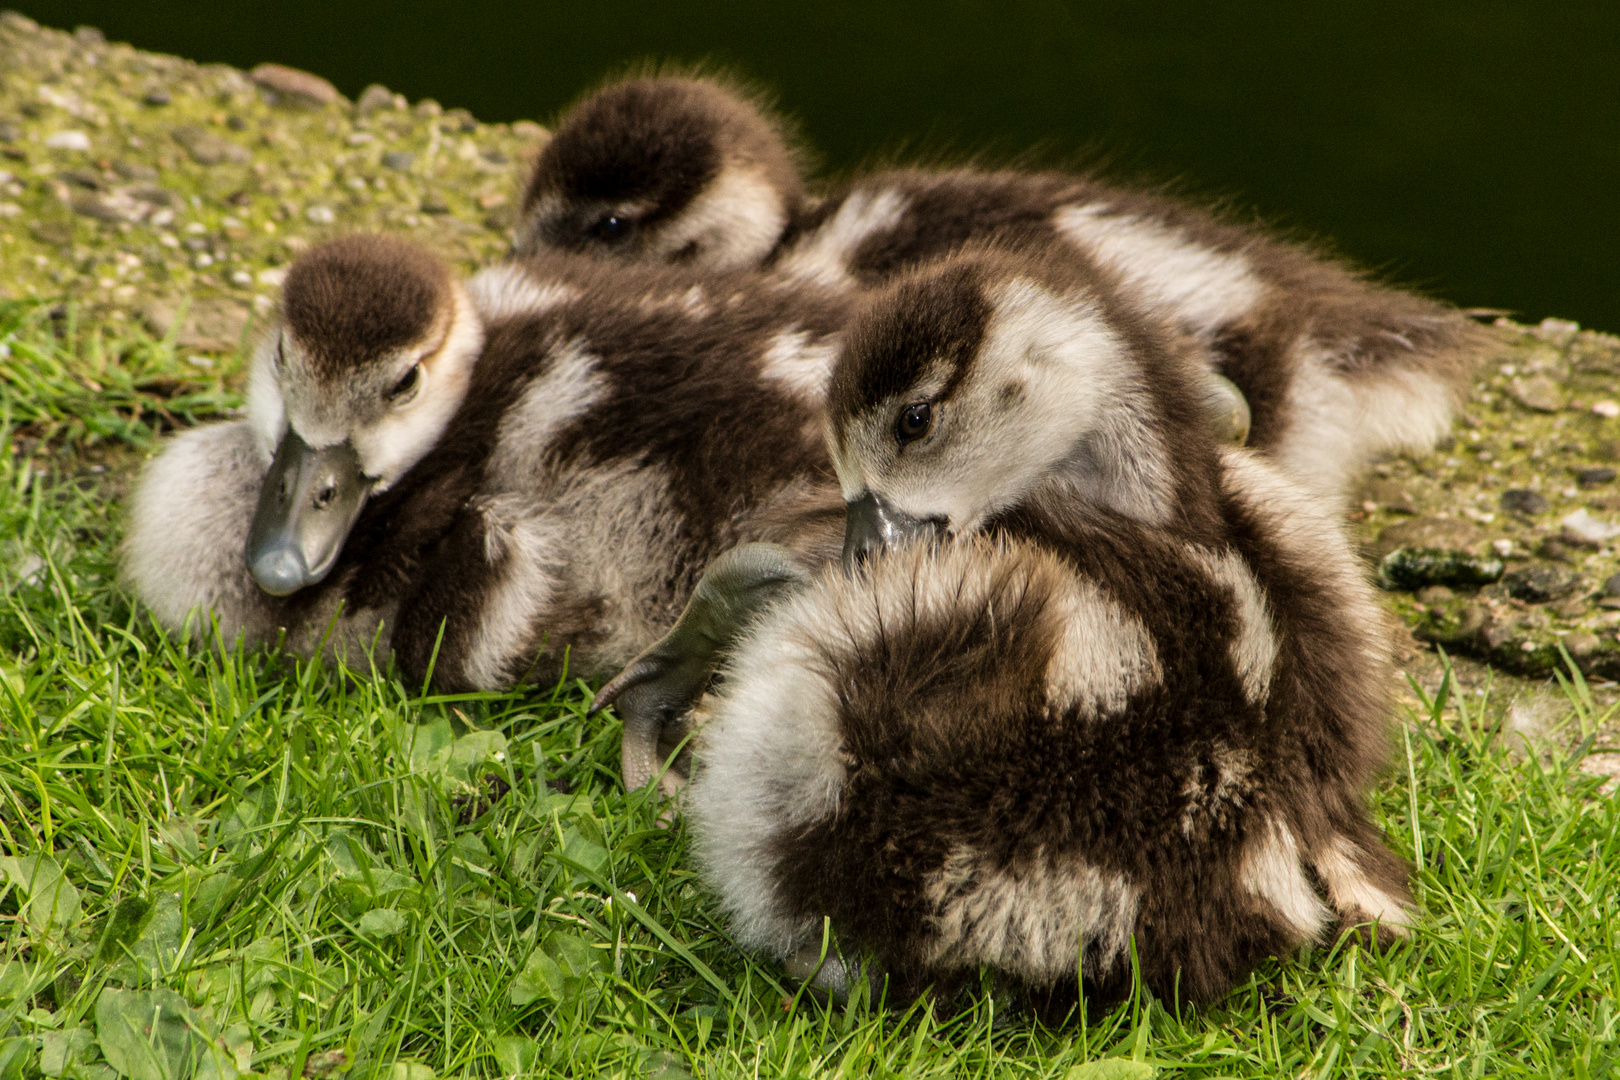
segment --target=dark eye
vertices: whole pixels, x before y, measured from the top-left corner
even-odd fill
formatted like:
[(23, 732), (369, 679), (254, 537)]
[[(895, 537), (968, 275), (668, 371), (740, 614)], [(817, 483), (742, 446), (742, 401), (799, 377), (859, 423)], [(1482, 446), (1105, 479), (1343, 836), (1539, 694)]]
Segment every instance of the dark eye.
[(620, 239), (629, 232), (632, 222), (628, 217), (616, 214), (609, 214), (598, 220), (591, 230), (592, 234), (598, 239), (610, 242)]
[(420, 384), (421, 378), (421, 364), (416, 364), (400, 379), (388, 393), (387, 397), (390, 402), (399, 403), (414, 393)]
[(923, 437), (930, 430), (932, 419), (931, 403), (923, 402), (910, 405), (903, 410), (897, 419), (895, 429), (896, 438), (902, 446)]

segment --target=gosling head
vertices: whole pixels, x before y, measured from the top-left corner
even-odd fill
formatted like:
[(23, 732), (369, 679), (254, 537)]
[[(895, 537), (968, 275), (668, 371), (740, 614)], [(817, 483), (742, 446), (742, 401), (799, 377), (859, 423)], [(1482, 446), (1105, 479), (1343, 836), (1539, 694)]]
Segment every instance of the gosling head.
[(709, 271), (756, 266), (771, 252), (804, 197), (797, 156), (777, 124), (755, 102), (712, 80), (684, 77), (644, 77), (610, 85), (567, 112), (536, 162), (524, 195), (516, 253), (528, 256), (546, 248), (600, 253), (652, 263), (685, 263)]
[(847, 505), (845, 564), (919, 536), (976, 532), (998, 515), (1040, 499), (1057, 499), (1070, 512), (1119, 515), (1154, 527), (1170, 523), (1184, 510), (1178, 469), (1201, 454), (1212, 461), (1214, 448), (1194, 375), (1173, 355), (1152, 326), (1111, 298), (1107, 283), (1086, 265), (1065, 258), (1016, 256), (991, 250), (959, 255), (911, 273), (874, 298), (849, 330), (829, 390), (829, 446)]
[(482, 343), (482, 330), (473, 305), (443, 263), (413, 244), (381, 236), (363, 235), (338, 239), (312, 249), (294, 264), (284, 284), (279, 320), (256, 354), (247, 403), (263, 453), (270, 459), (245, 554), (251, 574), (265, 592), (283, 596), (322, 580), (331, 569), (367, 498), (390, 487), (434, 446), (462, 402)]

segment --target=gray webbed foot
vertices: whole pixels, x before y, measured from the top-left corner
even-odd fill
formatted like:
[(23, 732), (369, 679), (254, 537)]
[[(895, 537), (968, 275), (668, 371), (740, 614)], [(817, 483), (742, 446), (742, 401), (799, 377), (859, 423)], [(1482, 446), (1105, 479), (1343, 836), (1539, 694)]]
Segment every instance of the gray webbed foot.
[[(685, 734), (685, 718), (706, 689), (725, 652), (749, 621), (773, 602), (807, 583), (811, 572), (790, 550), (773, 544), (753, 543), (738, 546), (717, 558), (705, 572), (675, 626), (598, 691), (588, 715), (593, 715), (612, 703), (624, 722), (622, 765), (626, 789), (638, 789), (660, 774), (668, 754)], [(663, 788), (671, 794), (685, 782), (684, 770), (677, 761), (664, 776)]]

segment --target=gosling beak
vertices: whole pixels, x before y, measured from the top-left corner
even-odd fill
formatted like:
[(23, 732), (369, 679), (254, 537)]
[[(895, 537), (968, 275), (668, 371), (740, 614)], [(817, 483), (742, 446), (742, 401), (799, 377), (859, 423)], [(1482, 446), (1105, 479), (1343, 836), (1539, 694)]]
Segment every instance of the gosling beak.
[(843, 566), (852, 570), (861, 564), (875, 551), (892, 549), (914, 538), (939, 536), (944, 532), (946, 523), (941, 517), (916, 518), (894, 507), (874, 492), (868, 491), (858, 499), (846, 504), (846, 533), (842, 556)]
[(364, 476), (356, 450), (346, 441), (317, 451), (290, 428), (278, 446), (273, 463), (264, 479), (244, 554), (251, 574), (264, 592), (283, 597), (322, 580), (331, 570), (373, 484)]

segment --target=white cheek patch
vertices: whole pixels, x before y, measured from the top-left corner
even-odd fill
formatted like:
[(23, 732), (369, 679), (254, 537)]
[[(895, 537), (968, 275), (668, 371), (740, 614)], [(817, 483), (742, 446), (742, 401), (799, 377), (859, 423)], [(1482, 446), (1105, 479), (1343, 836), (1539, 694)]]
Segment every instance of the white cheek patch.
[(509, 263), (488, 268), (477, 273), (465, 287), (479, 315), (486, 324), (519, 316), (530, 316), (542, 314), (578, 298), (582, 294), (578, 288), (567, 283), (537, 279), (521, 265)]
[(905, 511), (919, 517), (947, 515), (954, 529), (969, 532), (998, 510), (1013, 505), (1047, 481), (1059, 481), (1080, 498), (1156, 526), (1169, 519), (1174, 479), (1139, 368), (1125, 344), (1104, 320), (1098, 303), (1086, 298), (1058, 297), (1029, 280), (1015, 279), (992, 291), (994, 316), (968, 378), (943, 408), (937, 451), (921, 444), (914, 455), (902, 455), (883, 493)]
[(910, 201), (900, 192), (890, 188), (877, 191), (859, 190), (851, 193), (827, 222), (799, 239), (777, 263), (777, 269), (787, 276), (830, 288), (846, 287), (853, 284), (848, 267), (849, 260), (862, 242), (875, 233), (892, 229), (901, 221)]
[(825, 396), (826, 383), (838, 354), (839, 344), (837, 337), (813, 336), (809, 330), (796, 327), (776, 333), (769, 341), (760, 359), (760, 372), (762, 377), (781, 386), (797, 397), (814, 404), (820, 404)]
[(466, 293), (458, 286), (454, 286), (452, 323), (438, 352), (422, 360), (422, 383), (414, 400), (400, 409), (387, 411), (378, 421), (349, 434), (366, 475), (377, 478), (373, 491), (380, 492), (392, 485), (437, 443), (464, 399), (483, 341), (483, 328)]
[(1059, 208), (1053, 219), (1056, 229), (1121, 278), (1130, 295), (1202, 338), (1255, 308), (1265, 289), (1244, 256), (1219, 252), (1194, 242), (1179, 230), (1133, 216), (1111, 213), (1108, 204), (1096, 203)]
[(756, 170), (731, 167), (723, 169), (717, 180), (656, 235), (651, 251), (662, 260), (676, 259), (692, 244), (697, 248), (691, 265), (706, 270), (731, 270), (757, 266), (772, 251), (788, 220), (779, 192)]

